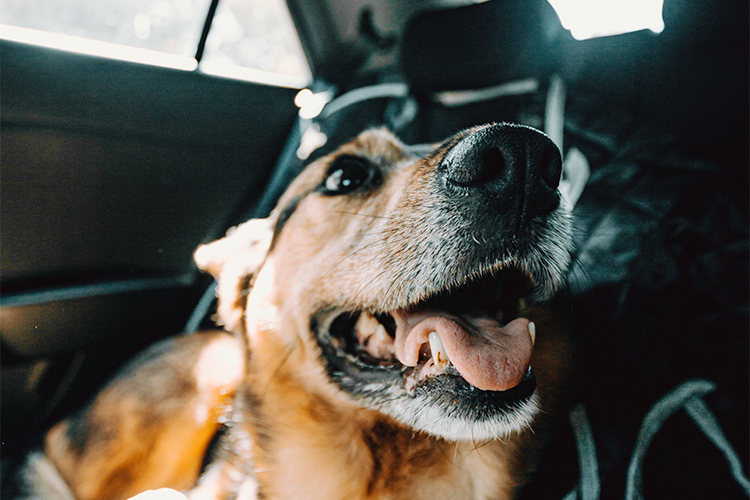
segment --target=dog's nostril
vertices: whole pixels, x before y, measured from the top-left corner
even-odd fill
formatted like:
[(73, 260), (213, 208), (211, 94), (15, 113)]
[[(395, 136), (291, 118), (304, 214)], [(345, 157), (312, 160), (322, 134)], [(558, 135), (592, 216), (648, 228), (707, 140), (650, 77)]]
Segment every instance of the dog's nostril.
[(561, 158), (555, 146), (551, 145), (546, 148), (543, 152), (540, 160), (539, 167), (541, 178), (548, 187), (554, 190), (558, 188), (560, 182), (562, 166)]
[(501, 176), (508, 167), (506, 160), (500, 148), (496, 147), (484, 148), (480, 147), (470, 151), (462, 144), (449, 154), (445, 162), (446, 170), (445, 175), (450, 182), (457, 185), (467, 187), (483, 185)]
[(502, 151), (498, 148), (491, 148), (484, 153), (479, 171), (479, 176), (475, 182), (479, 184), (485, 183), (499, 176), (506, 169), (506, 163)]

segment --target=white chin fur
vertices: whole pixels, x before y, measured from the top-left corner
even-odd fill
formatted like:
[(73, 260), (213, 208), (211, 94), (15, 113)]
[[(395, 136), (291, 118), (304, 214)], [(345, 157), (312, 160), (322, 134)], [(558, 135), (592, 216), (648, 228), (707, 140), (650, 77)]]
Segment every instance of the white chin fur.
[(528, 400), (516, 404), (514, 409), (500, 412), (487, 418), (474, 418), (470, 415), (460, 415), (461, 412), (452, 411), (432, 402), (426, 396), (420, 396), (405, 398), (398, 398), (386, 404), (378, 405), (380, 410), (404, 424), (417, 430), (451, 441), (468, 441), (472, 442), (501, 439), (530, 427), (540, 408), (538, 395), (536, 391)]

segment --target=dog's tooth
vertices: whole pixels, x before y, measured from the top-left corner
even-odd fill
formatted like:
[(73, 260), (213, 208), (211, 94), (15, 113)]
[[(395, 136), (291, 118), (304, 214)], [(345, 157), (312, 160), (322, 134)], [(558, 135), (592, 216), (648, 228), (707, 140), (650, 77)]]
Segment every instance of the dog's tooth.
[(441, 369), (447, 368), (450, 364), (450, 360), (443, 344), (437, 332), (431, 332), (428, 337), (433, 360), (435, 364)]
[(388, 343), (392, 342), (392, 339), (387, 332), (385, 328), (382, 324), (378, 322), (377, 327), (375, 331), (375, 336), (380, 342)]
[(379, 333), (379, 327), (384, 329), (383, 327), (373, 315), (363, 312), (360, 316), (355, 326), (356, 331), (361, 338), (365, 338)]
[(536, 330), (535, 323), (533, 322), (529, 322), (528, 327), (531, 339), (532, 345), (532, 346), (535, 345), (536, 334)]

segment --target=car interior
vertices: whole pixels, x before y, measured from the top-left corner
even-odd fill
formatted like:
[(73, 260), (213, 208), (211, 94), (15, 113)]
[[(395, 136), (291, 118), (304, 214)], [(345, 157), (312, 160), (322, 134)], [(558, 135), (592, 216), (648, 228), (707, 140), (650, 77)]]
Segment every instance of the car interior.
[[(517, 122), (544, 130), (562, 150), (564, 160), (562, 190), (574, 213), (576, 232), (575, 262), (569, 278), (574, 334), (580, 350), (569, 421), (555, 435), (536, 476), (521, 498), (747, 498), (750, 494), (750, 397), (748, 198), (749, 107), (748, 2), (673, 0), (657, 2), (664, 29), (643, 28), (585, 38), (565, 25), (560, 9), (543, 0), (287, 0), (278, 4), (290, 20), (305, 68), (293, 78), (273, 78), (261, 70), (234, 75), (211, 73), (202, 60), (212, 49), (210, 31), (221, 28), (222, 0), (214, 0), (195, 15), (195, 47), (189, 68), (168, 67), (44, 45), (20, 36), (10, 15), (0, 16), (0, 182), (1, 479), (4, 483), (46, 428), (86, 401), (124, 361), (160, 339), (212, 327), (215, 282), (193, 264), (193, 251), (249, 218), (267, 215), (288, 183), (304, 166), (370, 127), (386, 126), (417, 151), (470, 126), (494, 122)], [(13, 12), (33, 4), (1, 0)]]

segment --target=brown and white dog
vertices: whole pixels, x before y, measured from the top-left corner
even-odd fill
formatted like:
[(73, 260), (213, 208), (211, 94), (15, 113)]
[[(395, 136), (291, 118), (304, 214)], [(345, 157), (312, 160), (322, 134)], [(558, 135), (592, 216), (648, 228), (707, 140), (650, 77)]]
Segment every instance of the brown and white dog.
[(196, 262), (218, 278), (219, 320), (229, 332), (207, 332), (176, 338), (155, 346), (130, 363), (87, 407), (49, 430), (44, 454), (32, 457), (26, 473), (39, 492), (50, 470), (63, 481), (48, 481), (45, 492), (69, 490), (68, 499), (124, 499), (148, 489), (166, 487), (183, 490), (193, 499), (511, 499), (532, 473), (552, 421), (562, 412), (572, 353), (563, 294), (571, 242), (570, 219), (557, 190), (562, 167), (559, 153), (548, 137), (528, 127), (500, 124), (470, 129), (458, 134), (420, 158), (385, 130), (371, 130), (307, 167), (291, 185), (268, 220), (252, 220), (230, 231), (225, 238), (197, 249)]

